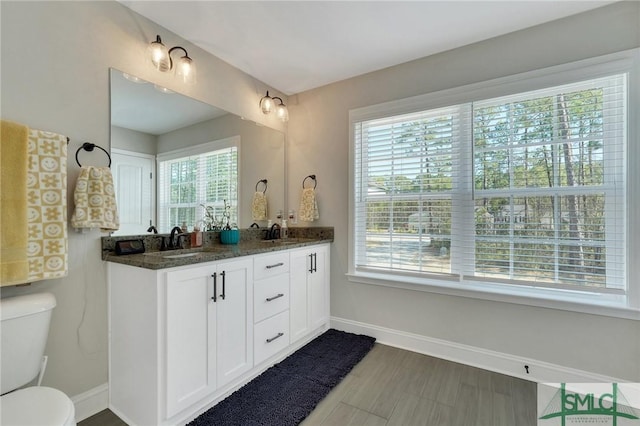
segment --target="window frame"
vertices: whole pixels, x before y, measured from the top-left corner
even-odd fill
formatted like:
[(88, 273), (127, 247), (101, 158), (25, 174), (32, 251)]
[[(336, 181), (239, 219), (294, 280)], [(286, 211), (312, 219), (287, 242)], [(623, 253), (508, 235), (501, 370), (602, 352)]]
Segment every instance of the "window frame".
[[(349, 110), (349, 166), (350, 170), (349, 203), (349, 257), (347, 279), (352, 282), (386, 286), (458, 296), (513, 303), (616, 317), (640, 320), (640, 281), (631, 279), (640, 272), (640, 268), (634, 260), (640, 256), (640, 245), (637, 241), (640, 229), (640, 220), (631, 213), (640, 206), (640, 190), (634, 190), (640, 181), (640, 173), (630, 166), (640, 162), (640, 150), (638, 138), (638, 123), (632, 117), (637, 117), (640, 99), (639, 88), (640, 49), (630, 50), (510, 76), (356, 109)], [(475, 280), (462, 282), (462, 276), (449, 277), (407, 273), (357, 271), (355, 265), (355, 194), (355, 124), (359, 122), (495, 98), (607, 76), (616, 73), (628, 73), (627, 120), (627, 183), (626, 204), (627, 246), (626, 295), (611, 294), (504, 284), (494, 280)]]

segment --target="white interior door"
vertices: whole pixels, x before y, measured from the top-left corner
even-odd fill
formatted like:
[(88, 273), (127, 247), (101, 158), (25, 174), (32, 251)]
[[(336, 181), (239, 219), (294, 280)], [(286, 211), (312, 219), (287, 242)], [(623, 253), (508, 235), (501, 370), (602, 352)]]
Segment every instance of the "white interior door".
[(116, 194), (120, 224), (120, 229), (114, 235), (144, 234), (150, 225), (155, 223), (155, 198), (154, 194), (155, 182), (155, 156), (116, 149), (112, 149), (112, 162), (111, 166)]

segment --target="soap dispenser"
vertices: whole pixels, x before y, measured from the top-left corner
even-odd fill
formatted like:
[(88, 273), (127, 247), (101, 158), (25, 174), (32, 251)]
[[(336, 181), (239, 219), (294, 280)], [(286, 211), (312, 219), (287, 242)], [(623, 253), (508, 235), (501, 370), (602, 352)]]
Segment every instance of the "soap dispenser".
[(281, 227), (280, 232), (281, 239), (285, 239), (288, 238), (288, 233), (287, 220), (283, 218)]
[(201, 231), (198, 226), (199, 225), (195, 225), (191, 234), (191, 247), (198, 247), (202, 246), (203, 236)]

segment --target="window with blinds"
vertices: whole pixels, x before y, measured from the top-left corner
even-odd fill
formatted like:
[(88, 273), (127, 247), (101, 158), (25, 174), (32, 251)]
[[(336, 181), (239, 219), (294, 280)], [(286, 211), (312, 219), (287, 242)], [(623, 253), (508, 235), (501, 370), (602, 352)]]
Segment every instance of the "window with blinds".
[(461, 114), (460, 107), (456, 106), (357, 123), (355, 129), (357, 143), (355, 165), (358, 175), (356, 186), (356, 264), (361, 267), (400, 271), (451, 273), (452, 208), (454, 195), (459, 186)]
[(626, 73), (586, 81), (419, 112), (354, 122), (354, 270), (455, 279), (465, 284), (475, 281), (598, 292), (625, 293), (626, 224), (625, 211), (626, 183), (625, 157), (626, 141)]
[(190, 230), (196, 223), (201, 227), (206, 226), (211, 222), (210, 218), (221, 221), (225, 212), (225, 202), (229, 207), (230, 223), (237, 223), (238, 189), (238, 146), (233, 143), (229, 146), (221, 147), (227, 144), (217, 142), (199, 146), (185, 151), (175, 151), (158, 160), (158, 216), (159, 228), (165, 232), (176, 226), (186, 223)]

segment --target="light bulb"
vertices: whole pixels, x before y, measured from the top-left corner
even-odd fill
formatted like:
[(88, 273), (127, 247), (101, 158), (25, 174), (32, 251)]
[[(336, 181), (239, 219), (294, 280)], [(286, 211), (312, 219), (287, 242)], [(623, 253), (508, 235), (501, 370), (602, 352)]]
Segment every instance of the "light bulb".
[(274, 106), (274, 102), (272, 98), (268, 96), (268, 92), (267, 90), (267, 95), (265, 96), (261, 99), (260, 104), (261, 109), (264, 114), (268, 114), (272, 111)]
[(175, 72), (177, 77), (185, 84), (194, 84), (196, 81), (196, 69), (192, 59), (185, 55), (179, 59), (176, 63), (176, 68)]
[(280, 104), (276, 106), (276, 114), (277, 118), (284, 122), (286, 122), (289, 120), (289, 116), (287, 107), (281, 102)]
[(171, 68), (168, 50), (165, 45), (161, 42), (160, 36), (157, 36), (156, 41), (151, 42), (148, 47), (148, 54), (151, 61), (154, 67), (158, 70), (162, 72), (166, 72)]

